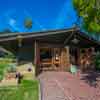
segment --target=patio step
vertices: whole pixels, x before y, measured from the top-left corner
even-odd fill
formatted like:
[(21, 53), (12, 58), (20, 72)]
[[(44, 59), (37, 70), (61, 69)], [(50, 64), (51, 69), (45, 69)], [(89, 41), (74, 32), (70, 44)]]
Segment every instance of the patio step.
[(39, 69), (42, 71), (57, 71), (59, 69), (55, 67), (43, 67)]

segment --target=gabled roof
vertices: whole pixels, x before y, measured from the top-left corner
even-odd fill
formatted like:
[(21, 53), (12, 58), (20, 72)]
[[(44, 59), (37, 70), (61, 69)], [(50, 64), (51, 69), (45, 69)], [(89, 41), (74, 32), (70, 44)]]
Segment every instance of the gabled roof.
[(33, 38), (35, 40), (40, 40), (44, 41), (42, 40), (52, 41), (59, 42), (67, 44), (67, 42), (68, 42), (74, 38), (76, 35), (76, 38), (80, 40), (80, 45), (84, 46), (88, 44), (89, 47), (89, 45), (92, 46), (100, 46), (100, 42), (96, 41), (95, 39), (91, 38), (87, 35), (85, 33), (81, 32), (79, 28), (75, 27), (72, 27), (74, 28), (59, 30), (55, 30), (45, 31), (35, 32), (31, 32), (27, 33), (29, 32), (19, 33), (10, 33), (12, 34), (7, 33), (0, 35), (0, 42), (6, 41), (17, 40), (18, 36), (21, 36), (19, 37), (24, 39)]
[(73, 30), (73, 28), (71, 28), (69, 29), (55, 30), (44, 31), (34, 32), (24, 32), (12, 33), (8, 34), (10, 33), (0, 34), (0, 41), (4, 41), (13, 40), (17, 39), (17, 36), (21, 36), (23, 38), (29, 38), (33, 37), (33, 38), (41, 36), (53, 35), (51, 34), (55, 35), (56, 34), (61, 34), (66, 33), (67, 35), (68, 32), (72, 32)]

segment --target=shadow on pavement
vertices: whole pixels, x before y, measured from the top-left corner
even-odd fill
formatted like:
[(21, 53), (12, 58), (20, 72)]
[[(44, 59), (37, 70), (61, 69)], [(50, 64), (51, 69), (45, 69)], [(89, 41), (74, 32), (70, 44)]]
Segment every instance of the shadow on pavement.
[(88, 71), (90, 72), (86, 72), (82, 73), (82, 75), (80, 79), (83, 80), (91, 86), (96, 88), (99, 84), (100, 80), (100, 72), (92, 71)]

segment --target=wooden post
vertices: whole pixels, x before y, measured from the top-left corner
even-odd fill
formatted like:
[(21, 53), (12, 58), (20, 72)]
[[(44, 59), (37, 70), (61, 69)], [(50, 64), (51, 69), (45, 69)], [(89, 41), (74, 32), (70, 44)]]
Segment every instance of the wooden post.
[(69, 69), (70, 60), (69, 57), (70, 59), (69, 55), (70, 57), (69, 52), (69, 47), (64, 47), (66, 48), (62, 48), (61, 55), (61, 60), (62, 70), (65, 71), (66, 69), (66, 72), (68, 68)]
[(37, 44), (35, 39), (34, 46), (34, 63), (36, 67), (37, 61)]
[(70, 58), (69, 47), (67, 47), (69, 46), (65, 47), (66, 51), (67, 59), (66, 58), (67, 62), (67, 67), (69, 67), (70, 63)]
[(40, 66), (41, 68), (40, 63), (40, 52), (38, 43), (35, 39), (34, 46), (34, 64), (36, 68), (35, 67), (36, 75), (37, 76), (40, 72), (41, 69)]

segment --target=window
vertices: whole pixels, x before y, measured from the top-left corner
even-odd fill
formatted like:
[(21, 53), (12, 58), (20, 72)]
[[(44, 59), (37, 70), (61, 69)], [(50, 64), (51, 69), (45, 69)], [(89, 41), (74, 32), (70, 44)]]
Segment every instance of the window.
[(40, 60), (43, 61), (50, 61), (52, 58), (51, 49), (49, 48), (44, 48), (40, 49)]

